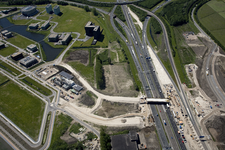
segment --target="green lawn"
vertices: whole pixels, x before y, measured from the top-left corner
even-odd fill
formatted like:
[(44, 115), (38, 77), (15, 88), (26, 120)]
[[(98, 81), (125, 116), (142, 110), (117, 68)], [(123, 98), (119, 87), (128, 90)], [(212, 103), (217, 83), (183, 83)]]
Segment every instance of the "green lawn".
[(8, 45), (9, 46), (2, 49), (0, 49), (0, 55), (1, 55), (5, 57), (12, 54), (16, 52), (17, 49), (15, 47)]
[(0, 61), (0, 68), (1, 68), (7, 71), (8, 72), (13, 75), (17, 75), (21, 74), (21, 72), (13, 67), (4, 62)]
[(1, 73), (0, 76), (0, 85), (8, 80), (8, 78), (7, 77), (2, 75)]
[[(41, 125), (45, 104), (44, 102), (27, 91), (23, 89), (13, 82), (11, 81), (10, 81), (0, 86), (0, 112), (4, 114), (7, 117), (34, 140), (37, 140), (39, 133), (39, 132)], [(0, 79), (4, 76), (0, 74)]]
[(14, 45), (19, 47), (23, 49), (25, 49), (28, 45), (32, 44), (36, 43), (35, 42), (24, 37), (16, 33), (13, 33), (14, 37), (12, 37), (6, 40), (12, 44), (14, 44)]
[(122, 51), (120, 50), (116, 51), (118, 52), (119, 62), (125, 62), (126, 60)]
[(94, 79), (94, 68), (93, 66), (89, 67), (91, 66), (86, 66), (79, 62), (68, 62), (68, 64), (78, 72), (79, 72), (82, 77), (83, 77), (89, 82), (93, 85), (95, 80)]
[(198, 11), (197, 15), (199, 20), (204, 27), (209, 30), (210, 33), (224, 46), (225, 46), (225, 42), (224, 44), (225, 38), (225, 1), (222, 1), (212, 0), (202, 6)]
[(52, 94), (51, 90), (42, 85), (29, 77), (27, 77), (23, 79), (20, 80), (32, 88), (36, 90), (44, 95), (48, 96)]

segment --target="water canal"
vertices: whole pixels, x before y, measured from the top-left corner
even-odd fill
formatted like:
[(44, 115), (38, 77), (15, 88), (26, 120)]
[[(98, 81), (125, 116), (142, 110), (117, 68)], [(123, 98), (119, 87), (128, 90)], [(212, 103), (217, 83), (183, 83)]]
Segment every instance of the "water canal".
[(11, 32), (15, 32), (25, 37), (33, 40), (39, 43), (42, 47), (45, 53), (46, 57), (46, 61), (51, 61), (55, 59), (60, 53), (63, 49), (61, 48), (54, 48), (50, 46), (50, 45), (43, 41), (43, 40), (45, 37), (45, 35), (37, 33), (29, 32), (26, 30), (28, 26), (26, 25), (16, 25), (10, 22), (9, 21), (7, 18), (3, 18), (1, 19), (0, 20), (0, 25), (5, 31), (5, 29)]

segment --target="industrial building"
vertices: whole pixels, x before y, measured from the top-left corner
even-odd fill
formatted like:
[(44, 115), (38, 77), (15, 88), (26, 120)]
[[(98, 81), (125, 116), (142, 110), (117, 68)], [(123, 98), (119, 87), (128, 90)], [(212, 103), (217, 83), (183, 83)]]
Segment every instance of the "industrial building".
[(62, 85), (61, 80), (57, 78), (53, 78), (53, 83), (54, 83), (59, 86), (61, 87)]
[(84, 88), (76, 84), (72, 86), (73, 89), (79, 92)]
[(36, 8), (36, 6), (30, 6), (32, 5), (24, 7), (21, 9), (21, 13), (25, 16), (29, 16), (27, 17), (32, 16), (33, 16), (37, 14), (38, 12)]
[(42, 30), (46, 30), (50, 25), (49, 21), (47, 21), (43, 24), (42, 24), (41, 28)]
[(94, 23), (93, 24), (90, 20), (86, 25), (85, 27), (86, 35), (89, 36), (93, 36), (95, 37), (93, 38), (97, 40), (101, 34), (100, 31), (100, 26), (95, 26)]
[(29, 29), (37, 29), (39, 24), (40, 23), (33, 23), (29, 25)]
[(73, 79), (73, 76), (69, 74), (64, 71), (61, 71), (59, 74), (60, 76), (65, 78), (69, 80)]
[(71, 40), (72, 39), (71, 34), (67, 33), (69, 34), (66, 34), (62, 40), (62, 44), (65, 45), (69, 44), (69, 43)]
[(48, 38), (49, 42), (58, 42), (59, 38), (59, 37), (57, 33), (54, 33), (50, 34)]
[(34, 52), (37, 51), (37, 46), (34, 44), (29, 44), (31, 45), (27, 46), (27, 50)]
[(52, 13), (52, 5), (50, 4), (49, 3), (46, 7), (46, 11), (48, 14)]
[(16, 61), (17, 61), (25, 57), (23, 56), (22, 52), (17, 52), (13, 54), (12, 53), (11, 58)]
[(5, 44), (2, 42), (0, 42), (0, 49), (5, 47)]
[(138, 138), (137, 133), (135, 131), (131, 131), (127, 134), (124, 134), (111, 136), (111, 141), (112, 149), (115, 150), (138, 150), (138, 143), (137, 143), (139, 139)]
[(54, 10), (54, 14), (59, 15), (60, 13), (60, 8), (57, 4), (53, 9)]
[(26, 57), (20, 60), (20, 64), (27, 68), (37, 63), (38, 63), (37, 59), (33, 57), (29, 56)]

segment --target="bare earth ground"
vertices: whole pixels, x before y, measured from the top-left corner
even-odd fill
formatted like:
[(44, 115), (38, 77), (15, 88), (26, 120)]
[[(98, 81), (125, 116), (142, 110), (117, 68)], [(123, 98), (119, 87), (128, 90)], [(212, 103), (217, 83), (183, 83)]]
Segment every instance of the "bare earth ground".
[(216, 58), (215, 67), (215, 71), (216, 77), (218, 81), (218, 82), (225, 93), (225, 57), (220, 56)]
[(78, 100), (80, 101), (78, 102), (86, 106), (91, 107), (95, 105), (95, 100), (91, 97), (85, 93), (86, 94), (81, 95), (81, 96)]
[(197, 57), (198, 58), (202, 58), (207, 49), (207, 47), (200, 41), (196, 35), (189, 35), (187, 39), (186, 37), (185, 40), (189, 47), (190, 46), (192, 48), (195, 53)]
[(128, 72), (128, 65), (125, 63), (119, 63), (121, 64), (109, 65), (105, 65), (103, 66), (106, 83), (106, 88), (100, 92), (110, 95), (125, 96), (137, 96), (138, 94), (138, 92), (134, 89), (133, 85), (133, 81), (129, 73)]
[(87, 65), (88, 64), (89, 52), (86, 50), (75, 50), (69, 53), (71, 54), (63, 61), (66, 63), (70, 61), (80, 61), (78, 62), (85, 64), (83, 65)]
[(137, 113), (139, 112), (138, 108), (138, 104), (119, 103), (117, 102), (111, 102), (104, 100), (103, 99), (102, 106), (102, 107), (95, 112), (95, 114), (103, 117), (111, 118), (116, 116), (125, 114), (130, 113)]
[(216, 141), (217, 143), (218, 141), (219, 146), (217, 145), (220, 149), (220, 150), (222, 149), (224, 150), (225, 148), (225, 144), (224, 146), (225, 142), (225, 125), (224, 127), (225, 121), (225, 116), (214, 116), (212, 117), (205, 123), (206, 127), (209, 131), (210, 133)]
[(206, 63), (208, 55), (210, 52), (210, 51), (213, 47), (212, 43), (205, 39), (206, 38), (200, 37), (199, 37), (202, 41), (203, 44), (208, 48), (206, 52), (203, 56), (202, 58), (196, 58), (196, 65), (198, 66), (197, 75), (196, 75), (200, 86), (201, 88), (207, 95), (209, 97), (214, 101), (217, 101), (217, 99), (213, 92), (211, 90), (206, 80), (206, 75), (205, 77), (206, 71)]
[(160, 149), (160, 144), (157, 136), (155, 130), (156, 132), (156, 130), (155, 126), (151, 126), (149, 127), (143, 128), (139, 133), (140, 142), (147, 146), (147, 150), (156, 150)]

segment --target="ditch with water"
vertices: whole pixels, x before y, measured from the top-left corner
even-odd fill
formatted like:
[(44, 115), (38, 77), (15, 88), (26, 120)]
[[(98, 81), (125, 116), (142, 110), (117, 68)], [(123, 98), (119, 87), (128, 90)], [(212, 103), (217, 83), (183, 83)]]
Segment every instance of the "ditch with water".
[(39, 43), (42, 47), (45, 53), (46, 57), (46, 61), (51, 61), (55, 59), (60, 53), (63, 49), (61, 48), (54, 48), (52, 47), (43, 40), (45, 37), (45, 35), (37, 33), (30, 32), (26, 30), (28, 26), (26, 25), (16, 25), (10, 22), (9, 21), (7, 18), (4, 18), (0, 19), (0, 25), (3, 29), (1, 30), (7, 30), (11, 32), (15, 32), (29, 39), (31, 39)]

